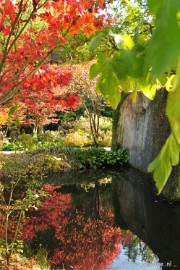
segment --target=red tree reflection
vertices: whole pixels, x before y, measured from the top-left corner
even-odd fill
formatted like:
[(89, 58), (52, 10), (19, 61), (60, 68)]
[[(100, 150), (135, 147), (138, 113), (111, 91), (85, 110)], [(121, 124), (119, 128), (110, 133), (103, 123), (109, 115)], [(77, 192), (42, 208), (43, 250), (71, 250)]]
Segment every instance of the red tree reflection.
[(48, 191), (51, 196), (47, 197), (41, 206), (36, 212), (37, 213), (32, 212), (30, 217), (24, 221), (24, 228), (23, 239), (28, 241), (32, 240), (39, 231), (45, 231), (51, 228), (54, 232), (54, 237), (58, 242), (58, 247), (54, 248), (52, 255), (49, 256), (49, 260), (52, 266), (64, 266), (66, 270), (70, 269), (79, 270), (94, 270), (92, 269), (100, 270), (104, 270), (120, 252), (121, 236), (120, 228), (114, 228), (107, 219), (108, 218), (95, 219), (91, 217), (86, 218), (86, 216), (78, 210), (73, 210), (71, 207), (71, 201), (70, 194), (63, 194), (57, 191), (58, 186), (50, 185), (46, 185), (44, 188)]

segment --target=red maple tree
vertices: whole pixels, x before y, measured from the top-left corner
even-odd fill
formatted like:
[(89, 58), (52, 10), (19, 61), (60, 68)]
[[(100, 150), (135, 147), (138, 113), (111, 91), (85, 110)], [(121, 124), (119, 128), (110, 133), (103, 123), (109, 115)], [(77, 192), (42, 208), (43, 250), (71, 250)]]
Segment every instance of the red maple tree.
[[(56, 0), (52, 1), (48, 0), (34, 0), (30, 1), (22, 0), (15, 1), (7, 0), (0, 0), (0, 90), (0, 104), (5, 104), (10, 101), (14, 103), (13, 99), (17, 94), (19, 98), (23, 98), (25, 103), (34, 110), (36, 109), (32, 98), (42, 98), (41, 91), (50, 102), (52, 93), (48, 86), (54, 87), (57, 84), (65, 84), (68, 75), (58, 70), (57, 73), (47, 70), (46, 66), (41, 65), (48, 61), (56, 48), (63, 52), (63, 46), (68, 42), (68, 38), (72, 35), (76, 35), (82, 31), (89, 35), (98, 29), (102, 28), (105, 22), (105, 16), (97, 12), (104, 7), (104, 0), (96, 1), (86, 0), (82, 1), (74, 0)], [(46, 100), (44, 106), (47, 106)], [(51, 105), (56, 102), (52, 101)], [(61, 106), (65, 105), (62, 102)], [(71, 106), (72, 97), (70, 103)]]

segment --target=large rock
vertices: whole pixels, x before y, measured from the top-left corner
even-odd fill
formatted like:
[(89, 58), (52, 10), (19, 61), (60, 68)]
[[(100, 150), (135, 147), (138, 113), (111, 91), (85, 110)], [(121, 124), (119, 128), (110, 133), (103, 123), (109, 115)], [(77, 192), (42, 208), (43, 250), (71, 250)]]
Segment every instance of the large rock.
[(136, 102), (132, 101), (131, 95), (124, 96), (122, 100), (117, 109), (115, 118), (114, 122), (113, 139), (113, 148), (125, 147), (129, 150), (130, 163), (132, 166), (137, 168), (143, 171), (147, 171), (147, 167), (150, 162), (156, 157), (169, 134), (170, 133), (170, 129), (168, 121), (165, 115), (165, 110), (166, 98), (167, 96), (166, 91), (161, 90), (157, 92), (156, 98), (152, 101), (147, 98), (141, 93), (139, 91)]

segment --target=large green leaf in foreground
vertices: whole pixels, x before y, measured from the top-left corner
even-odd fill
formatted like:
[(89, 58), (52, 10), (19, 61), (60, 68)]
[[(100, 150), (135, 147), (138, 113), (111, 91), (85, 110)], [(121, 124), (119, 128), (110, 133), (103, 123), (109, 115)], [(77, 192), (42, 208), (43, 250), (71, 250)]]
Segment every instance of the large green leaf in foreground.
[(174, 83), (172, 91), (169, 93), (168, 97), (167, 106), (167, 110), (166, 108), (168, 119), (169, 119), (172, 131), (174, 134), (178, 143), (180, 144), (180, 57), (179, 59), (177, 71), (176, 79)]
[(152, 77), (154, 78), (160, 75), (164, 72), (171, 68), (175, 64), (180, 52), (180, 31), (178, 23), (177, 16), (178, 12), (180, 12), (180, 0), (167, 0), (159, 1), (149, 0), (149, 5), (152, 11), (156, 13), (156, 28), (151, 39), (149, 44), (148, 44), (146, 52), (147, 56), (147, 63), (152, 70)]
[(172, 166), (176, 166), (179, 162), (180, 147), (179, 146), (173, 134), (171, 134), (167, 140), (160, 153), (154, 161), (149, 165), (148, 170), (150, 172), (154, 172), (153, 174), (154, 178), (158, 191), (158, 193), (161, 193), (169, 177), (172, 170)]

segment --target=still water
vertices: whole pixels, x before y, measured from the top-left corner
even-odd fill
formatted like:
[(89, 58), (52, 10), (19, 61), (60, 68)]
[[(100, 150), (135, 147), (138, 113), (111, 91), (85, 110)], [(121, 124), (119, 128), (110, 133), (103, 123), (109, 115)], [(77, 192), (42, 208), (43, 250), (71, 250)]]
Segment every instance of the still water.
[[(51, 261), (55, 264), (54, 269), (98, 270), (141, 270), (180, 269), (180, 202), (172, 203), (168, 202), (162, 197), (156, 196), (152, 183), (148, 176), (132, 168), (121, 171), (101, 171), (72, 173), (62, 176), (56, 175), (45, 181), (54, 185), (53, 188), (47, 184), (47, 186), (52, 192), (52, 197), (41, 212), (41, 217), (32, 217), (35, 221), (28, 223), (29, 228), (36, 222), (36, 228), (38, 218), (45, 233), (39, 232), (33, 236), (30, 245), (33, 250), (37, 249), (41, 246), (48, 250)], [(52, 224), (46, 225), (51, 220)]]

